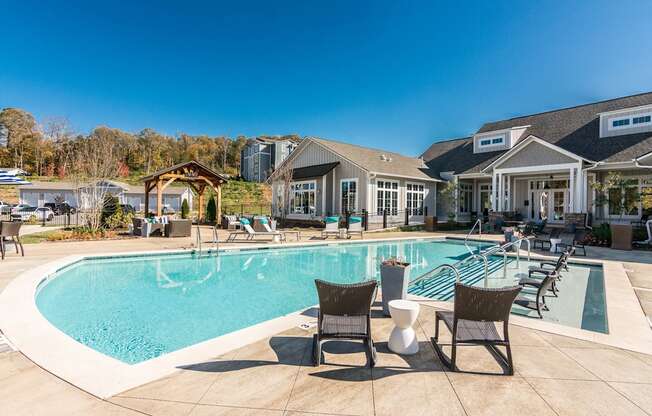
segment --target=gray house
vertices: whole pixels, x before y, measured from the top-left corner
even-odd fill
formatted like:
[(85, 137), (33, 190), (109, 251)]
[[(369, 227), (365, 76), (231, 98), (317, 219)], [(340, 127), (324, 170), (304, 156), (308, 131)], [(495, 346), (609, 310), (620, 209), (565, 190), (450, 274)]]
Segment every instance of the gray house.
[[(500, 212), (518, 212), (524, 219), (563, 223), (566, 213), (590, 213), (597, 222), (616, 219), (638, 220), (652, 213), (652, 92), (488, 123), (484, 124), (472, 137), (436, 142), (422, 154), (430, 169), (458, 183), (459, 194), (454, 214), (460, 220), (470, 219), (471, 214), (490, 210)], [(619, 189), (609, 191), (608, 204), (596, 204), (596, 192), (591, 184), (604, 180), (610, 171), (616, 171), (630, 179), (628, 188), (623, 192)], [(623, 203), (627, 212), (622, 216), (619, 207)], [(446, 209), (442, 207), (438, 212), (441, 217)]]
[[(597, 222), (619, 220), (631, 221), (645, 219), (652, 213), (652, 92), (487, 123), (472, 136), (435, 142), (418, 158), (317, 138), (306, 139), (287, 160), (294, 172), (291, 193), (291, 217), (302, 218), (321, 217), (330, 213), (341, 214), (347, 211), (378, 213), (387, 208), (392, 214), (407, 210), (416, 221), (425, 210), (443, 220), (451, 214), (459, 221), (468, 221), (476, 216), (492, 212), (519, 214), (525, 220), (546, 220), (551, 223), (563, 223), (567, 213), (588, 213)], [(629, 180), (625, 190), (613, 189), (608, 192), (606, 204), (599, 204), (593, 184), (604, 181), (610, 172), (616, 171)], [(279, 208), (282, 186), (278, 177), (272, 176), (274, 210)], [(452, 199), (442, 197), (446, 182), (455, 182), (455, 194)]]
[(261, 182), (266, 181), (271, 173), (282, 163), (299, 144), (300, 140), (292, 136), (282, 136), (280, 137), (261, 137), (250, 140), (247, 144), (241, 151), (241, 159), (240, 174), (246, 181)]
[[(370, 221), (381, 221), (383, 211), (387, 210), (389, 217), (404, 218), (407, 210), (410, 222), (421, 222), (426, 211), (434, 214), (436, 202), (436, 184), (442, 181), (426, 165), (422, 159), (404, 156), (396, 153), (353, 145), (345, 143), (317, 138), (306, 138), (285, 162), (293, 168), (293, 180), (291, 184), (290, 196), (289, 219), (314, 219), (333, 214), (343, 215), (348, 212), (360, 213), (365, 210), (371, 214)], [(277, 173), (269, 177), (272, 184), (273, 210), (276, 215), (280, 215), (284, 184)]]

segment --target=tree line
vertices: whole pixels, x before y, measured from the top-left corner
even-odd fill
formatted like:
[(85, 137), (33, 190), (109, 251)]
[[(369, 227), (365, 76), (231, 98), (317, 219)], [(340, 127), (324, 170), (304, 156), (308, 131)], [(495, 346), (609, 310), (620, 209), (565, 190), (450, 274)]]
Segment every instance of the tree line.
[(0, 166), (20, 168), (34, 175), (66, 178), (70, 174), (78, 154), (88, 142), (110, 143), (112, 149), (118, 149), (116, 173), (121, 177), (148, 174), (169, 166), (189, 160), (195, 160), (217, 171), (234, 176), (239, 175), (241, 150), (251, 138), (240, 136), (233, 138), (222, 136), (212, 137), (205, 135), (194, 136), (183, 133), (173, 136), (162, 134), (150, 128), (146, 128), (135, 134), (107, 126), (98, 126), (86, 135), (74, 132), (66, 118), (53, 117), (38, 121), (27, 111), (16, 108), (6, 108), (0, 111)]

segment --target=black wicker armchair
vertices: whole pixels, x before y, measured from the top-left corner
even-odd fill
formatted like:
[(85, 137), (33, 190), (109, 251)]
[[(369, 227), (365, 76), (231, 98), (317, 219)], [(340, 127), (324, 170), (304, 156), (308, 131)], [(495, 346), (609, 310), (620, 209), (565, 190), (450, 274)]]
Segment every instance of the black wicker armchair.
[(370, 317), (371, 307), (376, 295), (377, 284), (375, 280), (352, 284), (338, 284), (315, 279), (319, 300), (318, 330), (313, 339), (313, 359), (316, 366), (320, 366), (321, 358), (321, 342), (330, 339), (354, 339), (361, 340), (366, 344), (368, 351), (368, 360), (371, 367), (375, 366), (376, 358), (376, 352), (371, 335), (371, 321)]

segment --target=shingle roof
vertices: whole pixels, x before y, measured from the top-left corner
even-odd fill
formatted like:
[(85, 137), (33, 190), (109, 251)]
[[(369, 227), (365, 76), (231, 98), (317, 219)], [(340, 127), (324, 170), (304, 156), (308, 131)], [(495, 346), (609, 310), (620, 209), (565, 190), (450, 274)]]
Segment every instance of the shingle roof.
[[(422, 159), (418, 158), (409, 157), (393, 152), (354, 145), (337, 141), (329, 140), (318, 138), (309, 138), (313, 141), (327, 148), (364, 169), (370, 172), (427, 180), (440, 180), (439, 176), (434, 172), (429, 169)], [(385, 155), (385, 161), (381, 156)]]
[[(523, 138), (533, 135), (591, 161), (619, 162), (631, 160), (652, 150), (652, 132), (626, 135), (604, 138), (599, 138), (599, 113), (647, 105), (652, 105), (652, 92), (641, 94), (514, 118), (484, 124), (476, 133), (482, 133), (522, 126), (529, 126), (523, 134)], [(457, 174), (466, 173), (478, 173), (507, 151), (501, 151), (473, 154), (473, 137), (433, 143), (422, 156), (430, 168), (437, 172), (453, 171)]]
[(652, 150), (652, 132), (626, 135), (604, 138), (599, 137), (599, 113), (647, 105), (652, 105), (652, 92), (640, 94), (541, 113), (494, 122), (484, 124), (477, 133), (499, 130), (519, 126), (530, 125), (522, 137), (533, 135), (589, 160), (596, 161), (616, 162), (629, 161)]

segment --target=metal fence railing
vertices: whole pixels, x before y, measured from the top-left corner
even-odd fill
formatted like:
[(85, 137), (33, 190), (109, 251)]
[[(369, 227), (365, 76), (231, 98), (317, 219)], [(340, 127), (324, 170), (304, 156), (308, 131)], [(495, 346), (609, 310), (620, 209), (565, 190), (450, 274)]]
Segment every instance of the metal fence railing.
[(221, 210), (223, 215), (235, 215), (244, 216), (263, 215), (272, 216), (272, 208), (271, 204), (223, 204)]
[(23, 216), (13, 215), (13, 216), (9, 213), (0, 213), (0, 221), (21, 221), (27, 224), (31, 224), (45, 226), (77, 226), (86, 224), (86, 213), (77, 211), (73, 214), (54, 214), (42, 215), (38, 213), (33, 215), (21, 215)]
[(393, 228), (404, 226), (417, 225), (424, 224), (425, 218), (428, 214), (427, 207), (420, 209), (393, 210), (389, 209), (370, 212), (365, 210), (358, 212), (348, 212), (343, 215), (343, 220), (348, 228), (350, 216), (358, 216), (362, 217), (362, 225), (365, 231)]

